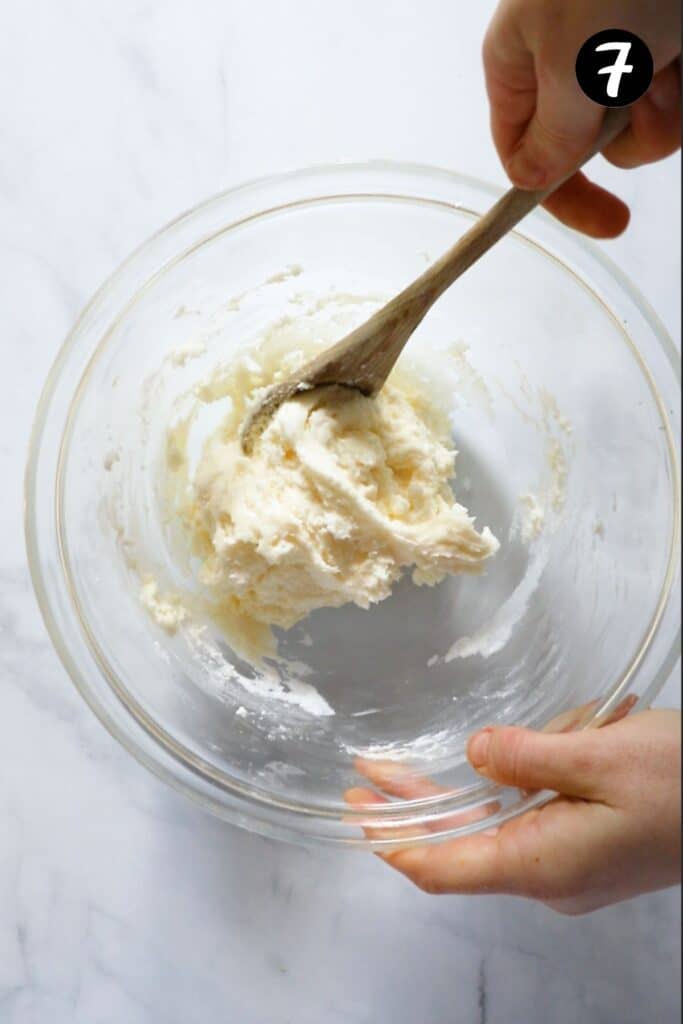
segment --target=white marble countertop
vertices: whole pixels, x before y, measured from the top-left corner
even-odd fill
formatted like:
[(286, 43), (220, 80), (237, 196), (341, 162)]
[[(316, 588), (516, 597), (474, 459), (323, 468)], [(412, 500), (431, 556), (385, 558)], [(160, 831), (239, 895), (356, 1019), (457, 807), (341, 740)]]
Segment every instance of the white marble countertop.
[[(118, 747), (82, 704), (47, 640), (29, 585), (22, 534), (22, 472), (33, 407), (63, 336), (90, 293), (130, 250), (164, 222), (199, 199), (248, 177), (316, 162), (384, 157), (436, 163), (503, 183), (488, 135), (479, 50), (492, 2), (352, 0), (337, 4), (308, 0), (193, 0), (28, 0), (4, 5), (0, 47), (0, 282), (2, 374), (0, 384), (0, 1019), (3, 1024), (205, 1024), (216, 1021), (262, 1024), (450, 1022), (477, 1024), (675, 1021), (678, 1007), (679, 892), (664, 892), (579, 919), (564, 919), (529, 903), (503, 898), (437, 898), (422, 895), (370, 856), (294, 848), (252, 836), (213, 820), (153, 779)], [(679, 162), (675, 160), (630, 174), (600, 167), (600, 180), (614, 183), (633, 204), (633, 225), (625, 237), (607, 247), (679, 338)], [(673, 681), (659, 702), (679, 703)]]

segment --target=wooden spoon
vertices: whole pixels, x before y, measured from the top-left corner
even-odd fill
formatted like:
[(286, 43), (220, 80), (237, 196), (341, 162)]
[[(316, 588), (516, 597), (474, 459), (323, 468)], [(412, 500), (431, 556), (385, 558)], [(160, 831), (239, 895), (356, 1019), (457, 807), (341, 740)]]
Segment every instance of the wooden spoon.
[(629, 122), (629, 108), (613, 108), (606, 113), (601, 130), (594, 144), (581, 160), (563, 179), (544, 189), (531, 191), (512, 187), (460, 238), (458, 242), (420, 276), (366, 321), (337, 343), (319, 354), (287, 379), (273, 386), (246, 418), (241, 433), (242, 449), (248, 454), (273, 413), (282, 403), (296, 394), (322, 386), (339, 385), (353, 388), (368, 396), (375, 395), (381, 388), (409, 338), (432, 305), (447, 288), (524, 217), (621, 132)]

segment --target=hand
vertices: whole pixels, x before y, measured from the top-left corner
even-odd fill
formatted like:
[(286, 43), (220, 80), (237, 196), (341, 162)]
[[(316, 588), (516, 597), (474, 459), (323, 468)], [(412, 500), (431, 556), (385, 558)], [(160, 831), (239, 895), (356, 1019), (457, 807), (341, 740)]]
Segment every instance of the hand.
[[(575, 60), (581, 46), (592, 34), (611, 26), (633, 31), (647, 43), (654, 57), (655, 75), (648, 93), (631, 107), (631, 125), (602, 152), (617, 167), (630, 168), (664, 158), (679, 149), (681, 96), (679, 55), (681, 34), (679, 0), (646, 3), (638, 0), (501, 0), (487, 32), (483, 54), (493, 139), (502, 162), (513, 183), (523, 188), (538, 188), (562, 178), (580, 158), (598, 134), (605, 110), (584, 96), (575, 78)], [(562, 185), (543, 205), (566, 224), (594, 237), (616, 237), (627, 225), (630, 213), (626, 204), (579, 172)]]
[[(681, 721), (678, 711), (646, 711), (598, 728), (555, 734), (514, 727), (487, 728), (471, 737), (467, 754), (474, 768), (489, 780), (527, 790), (550, 789), (562, 794), (544, 805), (504, 824), (499, 828), (436, 844), (409, 846), (378, 855), (428, 893), (507, 893), (536, 899), (567, 915), (583, 913), (647, 892), (673, 885), (680, 881)], [(393, 781), (386, 766), (364, 760), (359, 767), (377, 786), (408, 799), (430, 792), (425, 780), (409, 779), (403, 768)], [(384, 798), (370, 789), (352, 789), (345, 796), (351, 805), (383, 802)]]

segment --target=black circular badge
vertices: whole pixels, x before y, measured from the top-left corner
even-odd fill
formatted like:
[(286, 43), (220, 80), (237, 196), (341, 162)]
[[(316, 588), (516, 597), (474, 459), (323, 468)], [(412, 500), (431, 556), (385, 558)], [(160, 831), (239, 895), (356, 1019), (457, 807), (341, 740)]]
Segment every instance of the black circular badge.
[(652, 56), (645, 42), (634, 34), (622, 29), (608, 29), (591, 36), (581, 47), (576, 60), (576, 76), (581, 89), (591, 100), (605, 107), (622, 107), (632, 104), (645, 94), (651, 83), (654, 69)]

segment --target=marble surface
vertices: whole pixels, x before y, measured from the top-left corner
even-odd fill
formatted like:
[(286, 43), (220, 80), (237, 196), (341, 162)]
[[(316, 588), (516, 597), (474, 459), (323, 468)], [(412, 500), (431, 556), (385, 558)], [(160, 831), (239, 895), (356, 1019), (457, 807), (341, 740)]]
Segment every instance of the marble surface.
[[(504, 898), (435, 898), (422, 895), (370, 856), (294, 848), (248, 835), (213, 820), (171, 792), (125, 755), (84, 707), (51, 648), (31, 594), (21, 533), (22, 471), (34, 403), (64, 334), (94, 287), (149, 233), (198, 199), (248, 177), (315, 162), (385, 156), (441, 164), (503, 183), (488, 135), (478, 49), (492, 5), (488, 0), (421, 0), (346, 0), (343, 4), (265, 0), (96, 0), (9, 0), (0, 34), (0, 351), (0, 861), (0, 1021), (4, 1024), (135, 1024), (414, 1022), (476, 1024), (674, 1021), (679, 1004), (679, 892), (663, 892), (580, 919), (564, 919), (532, 904)], [(679, 161), (675, 160), (628, 175), (602, 166), (600, 180), (613, 183), (633, 203), (633, 226), (624, 238), (605, 247), (635, 279), (678, 339)], [(679, 703), (673, 680), (659, 703)]]

